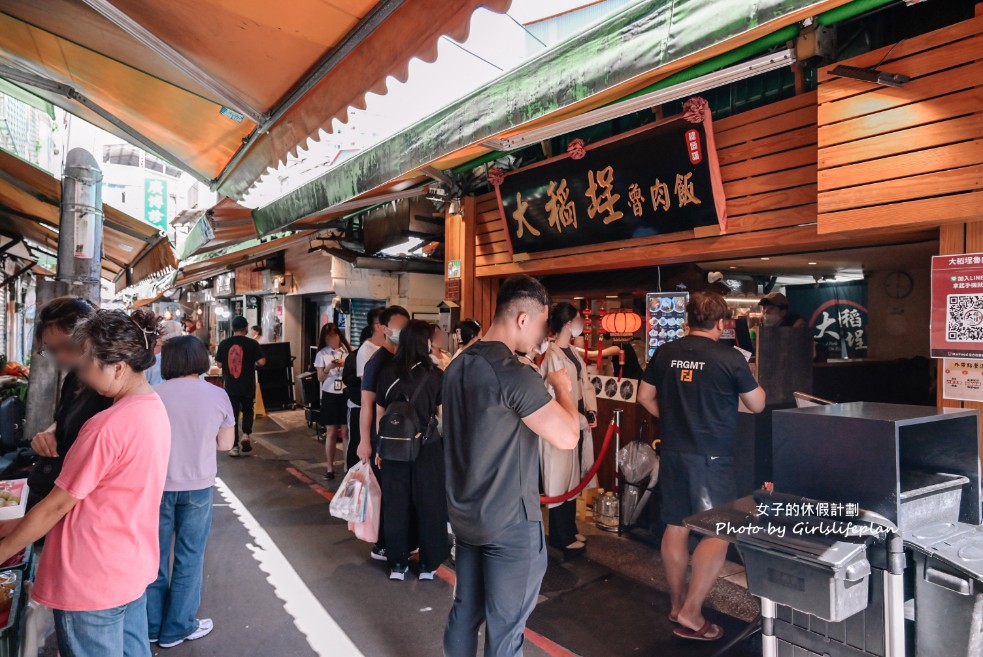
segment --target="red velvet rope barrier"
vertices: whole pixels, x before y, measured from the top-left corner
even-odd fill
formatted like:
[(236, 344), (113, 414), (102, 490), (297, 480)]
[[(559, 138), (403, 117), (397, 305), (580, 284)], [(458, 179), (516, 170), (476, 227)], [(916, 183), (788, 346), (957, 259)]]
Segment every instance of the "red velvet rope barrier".
[(562, 495), (553, 497), (541, 496), (540, 499), (541, 504), (556, 504), (565, 502), (571, 500), (587, 487), (587, 484), (592, 480), (599, 470), (616, 432), (621, 432), (615, 423), (611, 423), (606, 434), (599, 453), (593, 465), (587, 474), (577, 487)]

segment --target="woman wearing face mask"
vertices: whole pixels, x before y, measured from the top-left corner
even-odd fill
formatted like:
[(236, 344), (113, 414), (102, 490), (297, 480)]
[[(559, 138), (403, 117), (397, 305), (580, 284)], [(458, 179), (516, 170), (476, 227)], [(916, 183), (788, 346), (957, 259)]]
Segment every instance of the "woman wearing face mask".
[(79, 362), (80, 353), (72, 335), (77, 324), (95, 314), (95, 307), (85, 299), (65, 296), (54, 299), (41, 308), (35, 322), (35, 342), (42, 357), (54, 359), (59, 368), (67, 371), (55, 409), (54, 424), (34, 436), (31, 446), (40, 457), (28, 477), (29, 492), (28, 509), (32, 508), (52, 490), (61, 471), (65, 456), (74, 443), (83, 425), (93, 416), (111, 406), (112, 400), (83, 385), (75, 370)]
[(53, 609), (59, 652), (64, 657), (151, 657), (145, 588), (156, 579), (159, 563), (158, 518), (170, 452), (170, 423), (164, 405), (147, 382), (143, 372), (153, 364), (155, 343), (160, 331), (158, 319), (151, 311), (139, 310), (130, 315), (118, 310), (100, 310), (76, 327), (74, 336), (82, 351), (78, 373), (83, 382), (98, 393), (113, 400), (113, 406), (90, 419), (82, 429), (50, 494), (34, 507), (8, 537), (0, 541), (0, 564), (47, 534), (32, 596), (36, 602)]
[[(390, 565), (390, 579), (400, 581), (405, 579), (414, 537), (420, 548), (420, 580), (433, 580), (436, 571), (449, 555), (443, 442), (437, 433), (431, 436), (413, 463), (381, 459), (382, 514), (386, 556)], [(420, 320), (411, 320), (399, 333), (399, 347), (392, 362), (384, 367), (379, 376), (376, 394), (376, 419), (380, 422), (390, 404), (400, 401), (409, 401), (416, 412), (417, 427), (427, 428), (440, 414), (442, 372), (431, 360), (430, 325)]]
[(436, 324), (431, 325), (431, 358), (436, 366), (442, 371), (446, 369), (452, 359), (451, 355), (446, 350), (448, 343), (448, 338), (446, 333)]
[[(540, 370), (545, 380), (553, 372), (566, 369), (573, 384), (573, 395), (577, 403), (581, 418), (581, 439), (576, 450), (562, 450), (540, 441), (542, 476), (544, 491), (547, 496), (558, 496), (576, 487), (593, 464), (594, 455), (591, 429), (596, 425), (597, 406), (594, 388), (587, 377), (587, 366), (572, 345), (572, 339), (583, 334), (584, 324), (577, 309), (570, 303), (560, 302), (551, 310), (549, 324), (554, 338), (546, 349)], [(569, 557), (583, 553), (585, 537), (577, 533), (576, 518), (576, 499), (549, 507), (549, 541), (551, 546), (562, 550)]]

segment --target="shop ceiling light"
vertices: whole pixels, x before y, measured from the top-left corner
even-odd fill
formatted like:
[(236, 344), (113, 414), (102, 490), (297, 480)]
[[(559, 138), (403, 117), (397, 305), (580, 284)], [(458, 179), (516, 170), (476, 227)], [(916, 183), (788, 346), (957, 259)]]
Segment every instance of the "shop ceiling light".
[(394, 257), (407, 257), (423, 243), (423, 239), (416, 237), (411, 237), (399, 244), (389, 247), (378, 252), (378, 255)]
[(842, 65), (838, 65), (830, 71), (831, 75), (887, 86), (900, 87), (909, 82), (911, 78), (907, 75), (884, 72), (874, 68), (864, 68)]
[(795, 63), (794, 51), (790, 49), (770, 54), (662, 89), (657, 90), (644, 95), (590, 111), (575, 117), (504, 139), (488, 139), (482, 145), (500, 151), (510, 151), (580, 129), (592, 126), (673, 101), (687, 98), (709, 90), (775, 70), (790, 66)]

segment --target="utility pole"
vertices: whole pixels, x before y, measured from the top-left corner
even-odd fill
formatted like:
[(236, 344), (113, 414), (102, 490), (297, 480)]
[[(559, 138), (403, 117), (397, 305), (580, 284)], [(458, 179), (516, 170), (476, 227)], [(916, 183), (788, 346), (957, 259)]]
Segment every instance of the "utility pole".
[[(39, 282), (37, 293), (37, 304), (39, 308), (55, 297), (67, 295), (83, 297), (98, 307), (101, 300), (101, 268), (104, 218), (101, 194), (102, 172), (96, 159), (85, 149), (75, 148), (68, 152), (62, 179), (57, 272), (55, 282)], [(31, 361), (30, 381), (26, 414), (25, 437), (30, 438), (51, 424), (59, 388), (60, 373), (54, 359), (36, 356)], [(35, 345), (36, 352), (40, 345)]]

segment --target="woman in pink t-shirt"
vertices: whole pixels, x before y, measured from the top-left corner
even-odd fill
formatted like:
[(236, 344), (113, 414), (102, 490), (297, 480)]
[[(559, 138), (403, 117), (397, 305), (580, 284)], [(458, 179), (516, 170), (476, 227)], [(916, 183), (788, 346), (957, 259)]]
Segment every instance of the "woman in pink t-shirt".
[(0, 563), (47, 534), (33, 593), (35, 601), (54, 610), (58, 644), (61, 657), (150, 657), (145, 589), (156, 578), (158, 566), (158, 515), (167, 469), (170, 446), (170, 428), (167, 411), (142, 374), (155, 360), (153, 349), (159, 332), (159, 320), (151, 311), (139, 310), (130, 315), (120, 311), (100, 310), (76, 328), (75, 335), (84, 356), (78, 372), (84, 382), (100, 394), (113, 399), (113, 405), (86, 422), (68, 455), (52, 492), (32, 509), (7, 538), (0, 540)]

